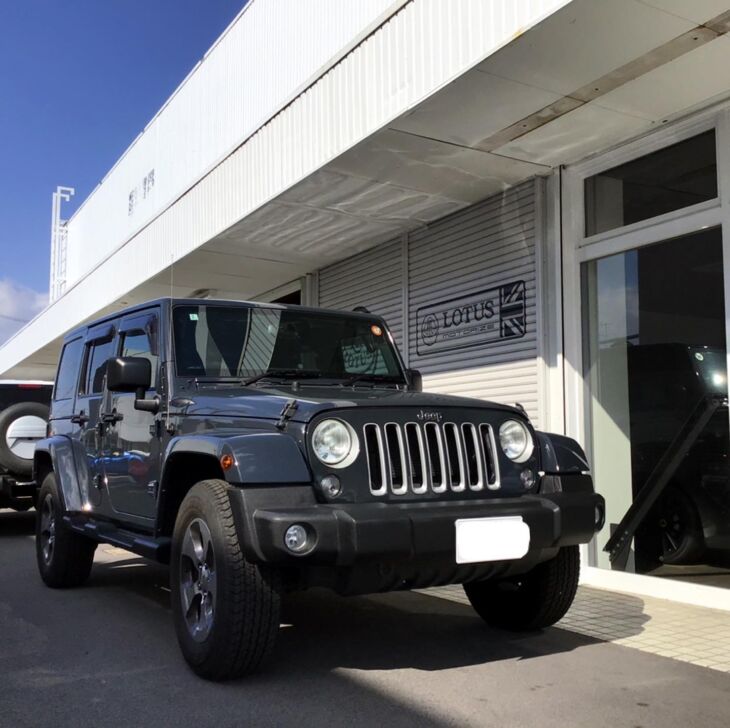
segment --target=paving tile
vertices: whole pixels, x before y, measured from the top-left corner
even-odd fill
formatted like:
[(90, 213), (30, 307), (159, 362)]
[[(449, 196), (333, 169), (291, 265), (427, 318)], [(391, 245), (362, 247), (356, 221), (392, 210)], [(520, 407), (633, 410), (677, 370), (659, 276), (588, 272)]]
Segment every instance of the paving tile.
[[(628, 647), (724, 672), (730, 672), (730, 613), (646, 597), (639, 597), (591, 587), (579, 587), (575, 602), (566, 616), (558, 623), (558, 627), (603, 641), (610, 641)], [(459, 586), (422, 590), (426, 594), (462, 603), (469, 603)]]

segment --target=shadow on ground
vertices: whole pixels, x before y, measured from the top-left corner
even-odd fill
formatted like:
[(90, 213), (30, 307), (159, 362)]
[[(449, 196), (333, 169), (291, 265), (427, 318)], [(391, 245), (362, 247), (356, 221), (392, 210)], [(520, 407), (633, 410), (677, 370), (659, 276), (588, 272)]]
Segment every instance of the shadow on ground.
[(35, 530), (35, 518), (36, 514), (35, 510), (23, 512), (19, 512), (4, 510), (0, 510), (0, 540), (7, 538), (13, 538), (25, 535), (32, 535)]

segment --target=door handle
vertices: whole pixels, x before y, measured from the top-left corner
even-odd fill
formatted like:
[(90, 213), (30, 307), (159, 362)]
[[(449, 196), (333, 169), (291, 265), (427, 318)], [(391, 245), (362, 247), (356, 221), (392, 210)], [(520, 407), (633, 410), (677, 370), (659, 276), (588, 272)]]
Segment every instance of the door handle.
[(72, 415), (70, 419), (71, 423), (82, 425), (86, 424), (89, 420), (89, 418), (82, 409), (78, 414)]
[(123, 420), (123, 414), (119, 413), (114, 409), (111, 413), (100, 413), (100, 418), (101, 422), (108, 424), (115, 424), (115, 423)]

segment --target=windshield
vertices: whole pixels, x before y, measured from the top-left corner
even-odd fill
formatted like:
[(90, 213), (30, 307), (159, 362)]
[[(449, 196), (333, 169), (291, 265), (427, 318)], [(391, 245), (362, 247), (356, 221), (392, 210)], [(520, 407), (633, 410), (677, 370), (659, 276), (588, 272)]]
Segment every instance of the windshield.
[(173, 311), (176, 368), (179, 376), (247, 379), (269, 371), (285, 373), (290, 376), (300, 372), (304, 375), (338, 379), (374, 379), (402, 383), (404, 379), (395, 350), (379, 321), (361, 317), (288, 309), (200, 304), (176, 306)]

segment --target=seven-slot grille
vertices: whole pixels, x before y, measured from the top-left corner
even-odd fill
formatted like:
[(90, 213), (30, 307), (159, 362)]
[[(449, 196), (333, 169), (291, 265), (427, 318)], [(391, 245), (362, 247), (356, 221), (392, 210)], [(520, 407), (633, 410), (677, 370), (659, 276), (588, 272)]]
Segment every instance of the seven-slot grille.
[(364, 440), (369, 472), (370, 492), (378, 497), (387, 493), (394, 495), (454, 492), (479, 491), (486, 488), (495, 490), (500, 488), (494, 433), (488, 424), (428, 422), (424, 424), (410, 422), (405, 424), (389, 423), (382, 425), (370, 423), (364, 425)]

